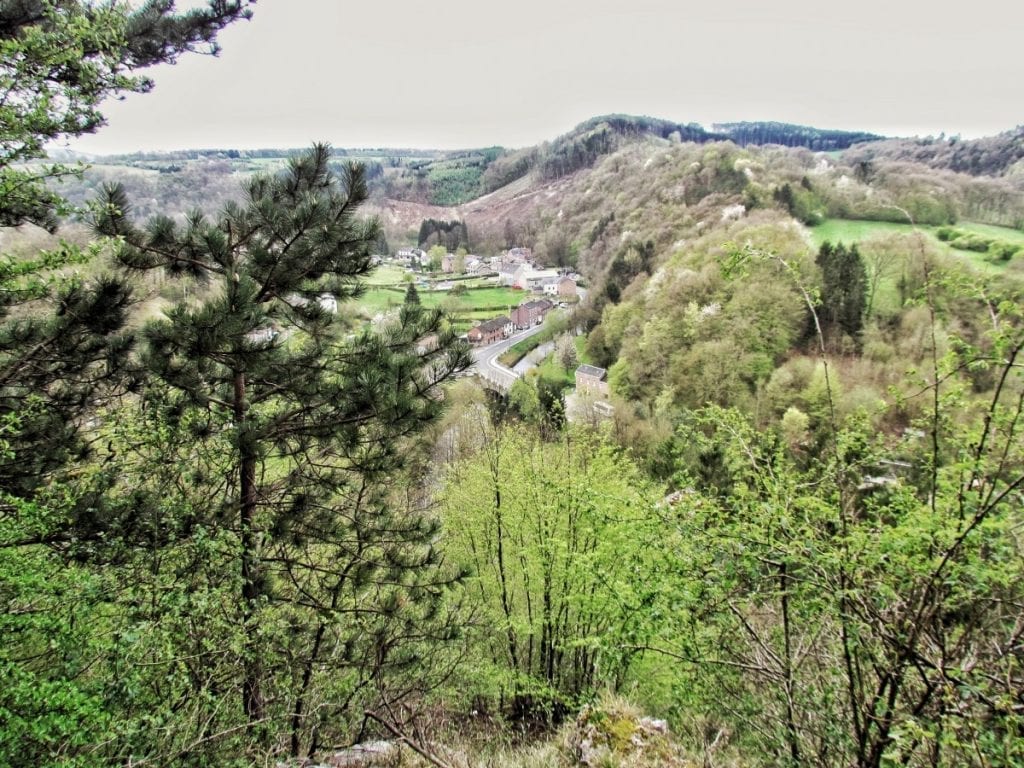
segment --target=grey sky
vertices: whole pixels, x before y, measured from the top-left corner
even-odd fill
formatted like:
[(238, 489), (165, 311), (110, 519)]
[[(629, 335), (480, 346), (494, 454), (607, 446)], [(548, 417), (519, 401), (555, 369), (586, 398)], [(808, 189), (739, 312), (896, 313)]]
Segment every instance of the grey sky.
[(618, 112), (705, 123), (739, 120), (777, 120), (825, 127), (870, 130), (894, 135), (935, 134), (990, 135), (1024, 122), (1024, 2), (869, 0), (722, 0), (520, 0), (516, 2), (381, 0), (357, 3), (334, 0), (259, 0), (252, 20), (224, 31), (220, 58), (186, 56), (175, 66), (154, 69), (155, 91), (105, 105), (109, 126), (70, 145), (85, 152), (108, 153), (141, 149), (293, 147), (325, 139), (337, 146), (437, 147), (523, 146), (554, 138), (590, 116)]

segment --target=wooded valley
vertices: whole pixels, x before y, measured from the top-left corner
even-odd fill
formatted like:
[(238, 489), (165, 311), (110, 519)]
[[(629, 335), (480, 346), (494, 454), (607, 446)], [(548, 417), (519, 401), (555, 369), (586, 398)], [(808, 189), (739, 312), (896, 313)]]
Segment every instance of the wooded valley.
[[(168, 4), (0, 3), (0, 638), (0, 766), (362, 765), (351, 745), (389, 743), (376, 764), (420, 766), (1021, 766), (1024, 751), (1024, 128), (984, 139), (901, 139), (769, 122), (703, 126), (625, 115), (599, 116), (540, 146), (512, 149), (218, 149), (99, 158), (86, 167), (47, 158), (46, 142), (101, 129), (103, 97), (149, 90), (141, 69), (214, 46), (218, 32), (250, 13), (242, 0), (176, 13)], [(504, 311), (528, 292), (491, 284), (485, 260), (515, 253), (579, 277), (583, 290), (544, 323), (551, 352), (503, 394), (476, 379), (465, 325)], [(424, 254), (415, 267), (393, 259), (400, 251)]]

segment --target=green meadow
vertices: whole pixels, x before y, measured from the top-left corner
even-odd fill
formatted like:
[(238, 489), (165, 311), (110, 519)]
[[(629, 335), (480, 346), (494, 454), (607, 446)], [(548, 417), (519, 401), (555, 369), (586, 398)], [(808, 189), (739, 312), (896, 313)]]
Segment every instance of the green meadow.
[[(861, 220), (829, 219), (809, 229), (813, 243), (816, 248), (826, 241), (851, 243), (860, 242), (874, 237), (892, 234), (911, 234), (916, 231), (924, 235), (932, 245), (936, 246), (939, 250), (957, 258), (982, 272), (999, 273), (1005, 269), (1006, 263), (992, 260), (987, 254), (955, 248), (937, 238), (935, 232), (939, 228), (932, 226), (914, 226), (910, 224)], [(1024, 232), (1009, 228), (962, 221), (953, 226), (957, 229), (973, 232), (995, 239), (1024, 244)]]

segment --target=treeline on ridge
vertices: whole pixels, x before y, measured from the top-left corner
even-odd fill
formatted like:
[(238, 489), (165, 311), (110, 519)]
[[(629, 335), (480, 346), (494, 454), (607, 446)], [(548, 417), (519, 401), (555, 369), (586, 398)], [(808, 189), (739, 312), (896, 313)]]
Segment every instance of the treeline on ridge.
[(712, 126), (716, 134), (723, 135), (741, 146), (773, 144), (790, 147), (803, 147), (816, 151), (833, 151), (846, 149), (857, 143), (878, 141), (884, 138), (880, 135), (859, 131), (820, 129), (812, 127), (776, 122), (746, 122), (717, 123)]
[(1024, 125), (994, 136), (968, 140), (964, 140), (957, 136), (947, 137), (943, 136), (907, 139), (889, 139), (859, 146), (848, 153), (849, 161), (855, 162), (889, 160), (914, 162), (936, 169), (948, 170), (972, 175), (1005, 176), (1019, 188), (1024, 187)]

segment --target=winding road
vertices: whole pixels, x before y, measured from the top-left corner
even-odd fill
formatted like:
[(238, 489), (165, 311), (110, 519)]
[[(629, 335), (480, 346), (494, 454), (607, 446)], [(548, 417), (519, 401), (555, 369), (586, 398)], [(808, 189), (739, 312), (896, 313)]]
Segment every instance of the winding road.
[(477, 374), (506, 393), (520, 375), (498, 362), (497, 358), (514, 344), (541, 331), (543, 325), (536, 325), (526, 330), (521, 331), (503, 340), (487, 346), (474, 348), (472, 354), (474, 361), (474, 369)]

